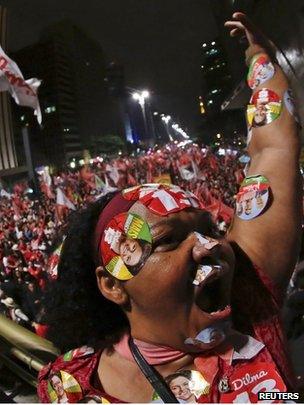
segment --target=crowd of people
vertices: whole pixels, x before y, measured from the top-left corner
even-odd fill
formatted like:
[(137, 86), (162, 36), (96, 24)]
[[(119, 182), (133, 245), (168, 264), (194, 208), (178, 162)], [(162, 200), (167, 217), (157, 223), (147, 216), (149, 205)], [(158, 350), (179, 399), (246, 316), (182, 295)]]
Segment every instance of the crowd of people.
[(228, 226), (233, 213), (234, 199), (238, 185), (241, 180), (244, 164), (239, 161), (240, 151), (226, 149), (225, 155), (219, 155), (218, 151), (213, 153), (209, 148), (192, 145), (180, 148), (173, 143), (156, 150), (150, 150), (146, 153), (136, 157), (126, 156), (113, 159), (97, 159), (79, 169), (64, 170), (55, 175), (50, 175), (46, 168), (39, 169), (40, 193), (39, 198), (31, 194), (26, 183), (17, 183), (10, 192), (2, 188), (0, 200), (0, 312), (20, 324), (44, 336), (45, 331), (40, 322), (42, 313), (41, 301), (47, 280), (52, 276), (49, 263), (49, 258), (59, 230), (64, 226), (70, 212), (78, 209), (97, 199), (101, 195), (113, 189), (121, 189), (139, 184), (155, 182), (171, 182), (191, 191), (202, 200), (213, 216), (222, 231)]
[[(0, 312), (16, 322), (41, 335), (45, 336), (45, 327), (40, 323), (43, 312), (41, 300), (47, 280), (56, 276), (50, 264), (50, 258), (60, 230), (63, 228), (71, 211), (80, 209), (110, 191), (152, 182), (166, 182), (175, 184), (194, 193), (211, 213), (221, 232), (225, 232), (230, 223), (233, 213), (237, 191), (244, 176), (245, 165), (241, 157), (242, 151), (230, 149), (213, 151), (209, 148), (191, 144), (182, 148), (173, 143), (158, 149), (150, 150), (138, 156), (120, 156), (112, 159), (106, 158), (96, 158), (87, 165), (74, 169), (66, 169), (51, 175), (45, 167), (38, 170), (40, 191), (39, 197), (30, 193), (26, 182), (15, 184), (11, 193), (2, 188), (0, 200), (1, 221), (0, 226)], [(297, 312), (297, 316), (293, 317), (298, 329), (302, 330), (303, 314)], [(289, 304), (292, 313), (295, 289), (295, 285), (291, 292), (292, 299)], [(288, 329), (292, 330), (295, 328), (288, 322)]]

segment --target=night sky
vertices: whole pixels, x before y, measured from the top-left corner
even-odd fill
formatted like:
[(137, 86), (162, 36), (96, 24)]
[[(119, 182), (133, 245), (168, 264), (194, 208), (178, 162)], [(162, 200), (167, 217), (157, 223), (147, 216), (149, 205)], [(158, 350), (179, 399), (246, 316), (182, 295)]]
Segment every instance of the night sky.
[(41, 29), (51, 23), (68, 18), (78, 25), (91, 37), (101, 44), (109, 60), (113, 59), (125, 65), (126, 85), (137, 88), (146, 88), (158, 95), (158, 109), (179, 119), (181, 125), (191, 131), (195, 126), (198, 110), (197, 98), (200, 92), (201, 77), (200, 72), (200, 52), (202, 42), (212, 40), (218, 33), (209, 5), (209, 0), (2, 0), (0, 4), (8, 8), (8, 50), (15, 51), (38, 40)]

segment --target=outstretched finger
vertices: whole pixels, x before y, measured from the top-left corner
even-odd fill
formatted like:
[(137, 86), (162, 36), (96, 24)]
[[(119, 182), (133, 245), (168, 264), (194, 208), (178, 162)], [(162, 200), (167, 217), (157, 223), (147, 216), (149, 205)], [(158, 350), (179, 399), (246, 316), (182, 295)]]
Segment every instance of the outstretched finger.
[(225, 27), (230, 28), (237, 28), (245, 30), (245, 26), (239, 21), (226, 21), (224, 25)]
[(241, 12), (236, 12), (232, 15), (233, 19), (234, 19), (242, 24), (245, 29), (252, 32), (258, 31), (258, 29), (257, 28), (245, 14)]
[(230, 36), (232, 37), (236, 37), (241, 35), (244, 36), (245, 34), (244, 35), (244, 30), (238, 29), (240, 28), (234, 28), (236, 29), (232, 29), (230, 32)]

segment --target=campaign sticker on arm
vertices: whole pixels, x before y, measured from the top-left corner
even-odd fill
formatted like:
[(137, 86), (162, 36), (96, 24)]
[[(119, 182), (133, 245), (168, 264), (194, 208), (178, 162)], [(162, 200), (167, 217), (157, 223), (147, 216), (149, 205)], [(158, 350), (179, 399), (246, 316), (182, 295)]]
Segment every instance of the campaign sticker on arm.
[[(273, 364), (264, 362), (256, 362), (258, 363), (249, 364), (235, 370), (229, 379), (230, 392), (224, 393), (221, 395), (219, 403), (259, 403), (258, 392), (286, 392), (286, 387), (281, 377)], [(275, 403), (282, 401), (271, 401)]]
[(247, 79), (248, 84), (251, 89), (254, 89), (268, 80), (269, 80), (274, 76), (275, 70), (274, 66), (271, 62), (267, 54), (256, 54), (252, 59), (250, 65), (248, 74)]
[(246, 177), (242, 183), (239, 191), (236, 197), (236, 215), (243, 220), (250, 220), (260, 215), (263, 211), (267, 205), (269, 198), (269, 183), (266, 177), (259, 175)]
[(254, 94), (251, 98), (250, 103), (247, 108), (247, 119), (249, 126), (254, 127), (258, 127), (266, 125), (271, 123), (279, 117), (281, 113), (282, 109), (282, 102), (279, 96), (273, 91), (267, 88), (263, 88)]
[(152, 250), (152, 239), (149, 226), (140, 216), (130, 213), (121, 213), (114, 217), (107, 226), (102, 237), (100, 246), (101, 256), (106, 270), (116, 278), (120, 280), (129, 280), (137, 274), (144, 265)]

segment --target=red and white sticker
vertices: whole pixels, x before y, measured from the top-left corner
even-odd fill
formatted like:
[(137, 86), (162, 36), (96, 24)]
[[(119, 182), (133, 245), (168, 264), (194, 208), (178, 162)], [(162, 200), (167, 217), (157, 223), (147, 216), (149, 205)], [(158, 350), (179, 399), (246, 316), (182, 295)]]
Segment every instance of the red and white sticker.
[(183, 190), (177, 186), (173, 185), (157, 184), (144, 184), (144, 185), (125, 190), (122, 194), (125, 199), (130, 200), (138, 201), (147, 207), (152, 212), (162, 216), (166, 216), (172, 213), (177, 212), (190, 207), (199, 208), (203, 208), (203, 206), (196, 196), (190, 192)]
[[(227, 393), (222, 394), (220, 400), (221, 403), (255, 403), (259, 402), (258, 397), (258, 393), (263, 392), (286, 392), (286, 387), (274, 364), (271, 364), (263, 362), (259, 362), (254, 364), (249, 364), (236, 370), (229, 379), (229, 383), (231, 391)], [(269, 403), (280, 403), (281, 401), (273, 400), (275, 401), (266, 401)]]
[(255, 89), (260, 85), (269, 80), (274, 76), (275, 70), (274, 66), (269, 59), (268, 55), (264, 54), (258, 54), (253, 57), (250, 65), (248, 74), (247, 79), (248, 84), (251, 89)]

